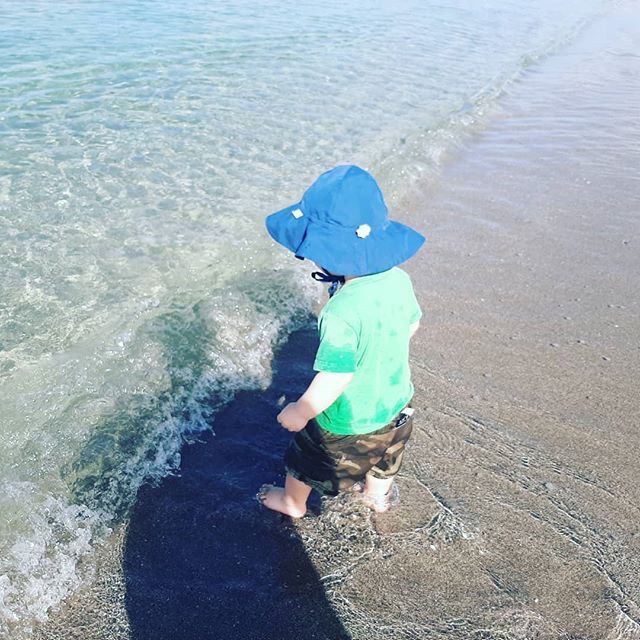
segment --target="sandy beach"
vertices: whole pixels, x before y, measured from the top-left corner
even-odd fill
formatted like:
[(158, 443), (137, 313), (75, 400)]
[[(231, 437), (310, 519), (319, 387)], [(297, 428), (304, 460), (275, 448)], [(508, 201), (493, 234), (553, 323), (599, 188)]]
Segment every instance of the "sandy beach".
[(411, 350), (417, 414), (415, 434), (399, 482), (402, 503), (389, 514), (373, 515), (347, 497), (314, 504), (316, 514), (295, 524), (258, 506), (253, 496), (261, 483), (278, 480), (287, 436), (274, 421), (280, 395), (294, 396), (309, 378), (315, 338), (311, 320), (276, 356), (274, 381), (267, 391), (240, 394), (216, 419), (213, 434), (185, 448), (180, 473), (141, 491), (128, 528), (119, 532), (105, 551), (93, 584), (70, 598), (33, 637), (41, 639), (245, 638), (250, 639), (525, 639), (636, 640), (640, 638), (640, 513), (639, 464), (640, 280), (639, 151), (638, 99), (637, 9), (624, 2), (591, 26), (564, 50), (532, 67), (503, 97), (493, 123), (450, 158), (442, 174), (404, 204), (402, 218), (429, 237), (425, 249), (407, 266), (426, 316)]

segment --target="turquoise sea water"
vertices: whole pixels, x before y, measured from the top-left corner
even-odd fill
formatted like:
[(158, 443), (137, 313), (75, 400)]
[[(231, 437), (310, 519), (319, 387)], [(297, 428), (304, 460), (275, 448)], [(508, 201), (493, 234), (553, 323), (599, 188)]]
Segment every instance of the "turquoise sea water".
[(320, 172), (340, 162), (357, 162), (378, 176), (392, 210), (421, 180), (436, 179), (442, 155), (485, 121), (505, 87), (535, 61), (565, 43), (583, 24), (609, 5), (605, 0), (524, 3), (508, 0), (374, 3), (364, 9), (362, 3), (147, 1), (46, 1), (0, 2), (0, 517), (0, 636), (20, 637), (90, 573), (93, 548), (125, 517), (139, 486), (179, 467), (181, 444), (208, 426), (217, 406), (239, 388), (268, 385), (273, 345), (309, 310), (318, 293), (299, 264), (273, 245), (262, 228), (264, 215), (298, 199), (306, 185)]

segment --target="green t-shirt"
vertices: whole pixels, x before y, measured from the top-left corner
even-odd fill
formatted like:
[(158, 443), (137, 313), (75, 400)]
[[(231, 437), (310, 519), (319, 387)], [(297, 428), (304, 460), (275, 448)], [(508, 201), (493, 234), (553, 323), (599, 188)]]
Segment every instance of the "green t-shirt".
[(408, 359), (409, 353), (409, 326), (419, 320), (421, 314), (409, 276), (398, 267), (387, 271), (350, 280), (329, 300), (321, 312), (318, 321), (320, 341), (314, 364), (315, 371), (342, 372), (354, 372), (354, 377), (342, 395), (328, 408), (315, 418), (323, 429), (339, 435), (370, 433), (386, 425), (407, 403), (413, 395)]

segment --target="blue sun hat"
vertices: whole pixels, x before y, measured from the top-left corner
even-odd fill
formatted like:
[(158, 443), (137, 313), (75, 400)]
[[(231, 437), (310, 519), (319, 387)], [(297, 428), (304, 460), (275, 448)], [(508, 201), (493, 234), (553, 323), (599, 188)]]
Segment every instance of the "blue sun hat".
[(300, 202), (267, 216), (266, 227), (272, 238), (293, 252), (298, 258), (311, 260), (333, 274), (348, 276), (361, 276), (382, 272), (402, 263), (415, 254), (425, 241), (423, 236), (406, 225), (388, 219), (388, 210), (377, 182), (368, 172), (354, 165), (343, 165), (323, 173), (305, 192)]

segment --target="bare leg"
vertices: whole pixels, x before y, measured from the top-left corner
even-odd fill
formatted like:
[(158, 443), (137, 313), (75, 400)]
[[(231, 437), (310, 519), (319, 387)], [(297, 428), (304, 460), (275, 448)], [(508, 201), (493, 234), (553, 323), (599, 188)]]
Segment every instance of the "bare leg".
[(280, 512), (295, 518), (300, 518), (304, 516), (306, 512), (306, 502), (311, 491), (311, 487), (291, 476), (287, 475), (284, 488), (274, 487), (270, 487), (259, 496), (263, 504), (270, 509)]
[(390, 507), (397, 502), (397, 487), (394, 495), (393, 478), (381, 479), (367, 473), (365, 480), (365, 486), (361, 498), (364, 503), (371, 508), (380, 513), (388, 511)]
[(367, 473), (366, 477), (364, 493), (369, 497), (376, 499), (378, 498), (382, 498), (387, 495), (393, 482), (393, 478), (381, 479)]

